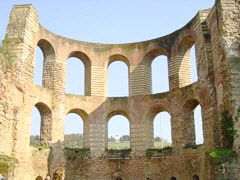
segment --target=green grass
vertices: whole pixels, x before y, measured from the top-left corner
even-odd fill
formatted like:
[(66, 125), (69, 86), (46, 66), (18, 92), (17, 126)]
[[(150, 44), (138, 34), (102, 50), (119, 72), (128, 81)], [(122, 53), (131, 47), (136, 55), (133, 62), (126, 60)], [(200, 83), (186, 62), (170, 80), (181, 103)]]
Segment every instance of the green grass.
[(114, 142), (109, 142), (108, 145), (108, 149), (130, 149), (130, 142), (128, 141), (124, 142), (118, 142), (120, 143)]
[[(108, 145), (108, 149), (129, 149), (130, 147), (130, 142), (128, 141), (124, 141), (126, 142), (109, 142)], [(165, 147), (171, 146), (173, 144), (166, 142), (154, 142), (154, 148), (161, 149)]]
[(172, 146), (172, 144), (168, 142), (154, 142), (154, 148), (161, 149), (163, 148)]

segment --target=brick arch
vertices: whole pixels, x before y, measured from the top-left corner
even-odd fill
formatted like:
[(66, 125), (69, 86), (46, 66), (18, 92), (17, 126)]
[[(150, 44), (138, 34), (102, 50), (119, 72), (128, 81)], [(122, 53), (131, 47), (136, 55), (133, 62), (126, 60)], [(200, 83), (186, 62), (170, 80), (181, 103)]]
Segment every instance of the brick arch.
[(83, 121), (83, 146), (84, 148), (88, 148), (89, 146), (89, 136), (90, 138), (89, 134), (90, 128), (89, 116), (84, 110), (76, 108), (74, 108), (69, 111), (68, 112), (66, 115), (68, 115), (70, 113), (74, 113), (80, 116)]
[(153, 60), (157, 57), (162, 55), (167, 57), (168, 58), (169, 58), (169, 54), (166, 49), (165, 49), (161, 47), (156, 47), (154, 48), (153, 48), (147, 51), (144, 55), (142, 59), (141, 64), (146, 65), (150, 67), (151, 67)]
[(44, 179), (40, 176), (36, 176), (38, 177), (34, 180), (42, 180)]
[(120, 110), (115, 110), (111, 112), (107, 115), (107, 116), (105, 120), (107, 123), (108, 123), (111, 118), (116, 115), (121, 115), (128, 119), (128, 120), (130, 124), (130, 118), (128, 114), (124, 111)]
[[(165, 173), (164, 177), (163, 175), (164, 179), (168, 180), (172, 180), (173, 176), (174, 177), (178, 180), (179, 180), (179, 176), (178, 173), (177, 173), (174, 171), (169, 171), (171, 172), (167, 171), (169, 172)], [(174, 168), (175, 168), (175, 167), (174, 166)]]
[(177, 39), (176, 37), (172, 45), (171, 50), (171, 56), (176, 54), (181, 48), (181, 46), (185, 44), (189, 46), (191, 46), (196, 43), (197, 37), (197, 36), (196, 32), (192, 29), (184, 29), (186, 30), (181, 30), (183, 31), (179, 34), (178, 35)]
[(89, 57), (90, 56), (88, 56), (84, 53), (80, 51), (74, 51), (70, 53), (67, 59), (71, 58), (72, 57), (78, 58), (84, 65), (84, 95), (91, 95), (91, 69), (92, 63)]
[(69, 110), (67, 114), (66, 115), (70, 113), (74, 113), (78, 115), (83, 119), (84, 123), (89, 120), (89, 116), (88, 115), (84, 110), (76, 108), (72, 108), (74, 109)]
[[(190, 144), (195, 144), (195, 131), (194, 116), (194, 112), (195, 108), (199, 105), (201, 106), (201, 105), (197, 99), (192, 99), (185, 101), (185, 102), (182, 108), (181, 118), (182, 130), (183, 142), (185, 145)], [(202, 117), (203, 119), (203, 116)]]
[(44, 103), (43, 102), (39, 102), (35, 104), (35, 106), (38, 110), (40, 114), (41, 118), (40, 136), (40, 143), (43, 145), (50, 145), (52, 140), (52, 112), (50, 108)]
[(119, 54), (113, 54), (115, 55), (111, 55), (109, 58), (108, 64), (108, 68), (110, 64), (116, 61), (120, 61), (125, 63), (128, 67), (129, 70), (130, 64), (130, 63), (127, 57), (123, 55)]
[(148, 112), (147, 117), (149, 121), (153, 121), (156, 115), (162, 112), (166, 112), (169, 113), (170, 117), (171, 116), (170, 112), (164, 107), (160, 106), (158, 107), (152, 107), (152, 109)]
[(55, 50), (53, 46), (48, 40), (44, 39), (40, 39), (37, 43), (37, 46), (42, 50), (44, 57), (44, 59), (51, 58), (51, 59), (55, 59)]
[(68, 57), (69, 58), (73, 57), (77, 58), (82, 61), (85, 67), (86, 68), (90, 67), (92, 63), (91, 62), (90, 58), (84, 53), (80, 51), (74, 51), (70, 53)]
[(38, 46), (41, 50), (43, 54), (44, 59), (43, 62), (43, 76), (42, 83), (43, 87), (49, 88), (53, 88), (54, 84), (54, 73), (53, 75), (54, 69), (54, 63), (56, 56), (56, 52), (53, 46), (48, 40), (44, 39), (40, 39), (37, 43), (36, 46)]
[(192, 47), (196, 42), (196, 35), (195, 31), (191, 29), (187, 29), (182, 32), (178, 36), (172, 46), (171, 51), (170, 65), (169, 63), (170, 71), (173, 77), (170, 77), (176, 79), (177, 83), (173, 86), (180, 87), (184, 87), (192, 83), (192, 77), (190, 59), (190, 52)]
[(200, 180), (199, 175), (195, 174), (192, 176), (192, 180), (199, 180), (199, 178)]
[(128, 80), (128, 97), (130, 93), (130, 64), (129, 60), (126, 56), (119, 54), (113, 54), (115, 55), (111, 55), (109, 58), (107, 66), (106, 75), (105, 73), (106, 77), (105, 75), (106, 79), (105, 78), (106, 86), (106, 94), (108, 94), (108, 69), (111, 63), (112, 64), (113, 62), (120, 61), (127, 65), (127, 69), (128, 77), (127, 82)]
[(187, 100), (186, 100), (182, 108), (182, 112), (187, 109), (188, 110), (193, 110), (200, 104), (199, 101), (200, 100), (194, 99), (189, 99)]
[(115, 172), (114, 174), (113, 172), (112, 179), (115, 180), (121, 180), (119, 179), (124, 180), (126, 179), (123, 173), (121, 172)]
[(129, 123), (130, 143), (130, 148), (131, 146), (131, 125), (130, 116), (125, 111), (119, 110), (113, 110), (115, 111), (111, 111), (110, 114), (109, 112), (105, 119), (105, 148), (108, 148), (108, 125), (109, 121), (113, 116), (117, 115), (121, 115), (125, 117), (127, 119)]
[(145, 122), (147, 129), (148, 132), (146, 134), (146, 143), (148, 148), (154, 147), (154, 120), (157, 115), (162, 112), (166, 112), (170, 115), (171, 131), (172, 133), (172, 124), (171, 117), (172, 117), (170, 112), (169, 112), (165, 106), (161, 105), (153, 107), (152, 106), (151, 110), (149, 110), (145, 116)]

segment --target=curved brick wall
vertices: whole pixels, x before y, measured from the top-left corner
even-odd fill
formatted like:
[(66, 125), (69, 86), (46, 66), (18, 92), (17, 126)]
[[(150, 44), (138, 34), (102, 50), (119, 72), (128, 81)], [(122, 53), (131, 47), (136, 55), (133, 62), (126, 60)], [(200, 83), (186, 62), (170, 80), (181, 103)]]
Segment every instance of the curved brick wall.
[[(0, 100), (0, 129), (7, 132), (0, 134), (0, 152), (17, 158), (19, 163), (13, 174), (9, 173), (9, 179), (32, 179), (40, 175), (44, 177), (49, 168), (51, 173), (61, 167), (65, 172), (65, 179), (115, 179), (119, 177), (126, 179), (145, 179), (149, 176), (153, 179), (169, 179), (173, 176), (179, 179), (191, 179), (196, 174), (202, 179), (213, 179), (219, 176), (214, 171), (206, 152), (213, 148), (222, 146), (221, 125), (220, 127), (221, 114), (224, 109), (229, 109), (233, 116), (238, 118), (237, 111), (239, 102), (237, 77), (239, 72), (237, 58), (239, 58), (239, 51), (236, 40), (239, 35), (235, 32), (239, 30), (239, 26), (232, 22), (239, 22), (239, 1), (231, 0), (227, 1), (219, 0), (212, 9), (201, 11), (184, 27), (166, 36), (148, 41), (125, 44), (101, 44), (78, 41), (59, 36), (45, 29), (39, 22), (37, 11), (30, 5), (17, 5), (13, 7), (10, 17), (5, 39), (18, 40), (17, 48), (11, 49), (17, 54), (17, 59), (10, 71), (1, 60), (1, 71), (2, 96)], [(114, 114), (121, 114), (127, 117), (130, 123), (131, 151), (123, 156), (112, 154), (105, 150), (107, 146), (107, 130), (109, 117)], [(129, 97), (115, 98), (107, 97), (107, 76), (109, 63), (119, 59), (127, 64), (129, 71)], [(63, 148), (64, 134), (64, 124), (65, 116), (71, 112), (78, 113), (84, 120), (84, 147), (90, 151), (82, 152), (67, 150)], [(172, 138), (172, 149), (165, 151), (149, 151), (153, 146), (153, 120), (156, 114), (166, 110), (171, 116)], [(66, 62), (69, 57), (76, 57), (82, 60), (85, 67), (85, 96), (65, 94), (66, 78)], [(165, 55), (168, 59), (169, 82), (170, 88), (169, 92), (158, 94), (152, 94), (151, 64), (154, 58), (160, 55)], [(33, 150), (29, 145), (31, 118), (32, 108), (35, 104), (42, 116), (41, 141), (43, 145), (52, 146), (49, 150)], [(204, 144), (196, 148), (186, 148), (187, 144), (195, 145), (195, 139), (193, 110), (199, 103), (202, 108)], [(33, 77), (36, 45), (40, 47), (44, 55), (43, 82), (43, 87), (38, 86), (33, 83)], [(192, 84), (190, 68), (190, 49), (195, 43), (198, 81)], [(239, 141), (237, 138), (234, 143), (235, 150), (239, 152)], [(233, 31), (233, 35), (227, 35)]]

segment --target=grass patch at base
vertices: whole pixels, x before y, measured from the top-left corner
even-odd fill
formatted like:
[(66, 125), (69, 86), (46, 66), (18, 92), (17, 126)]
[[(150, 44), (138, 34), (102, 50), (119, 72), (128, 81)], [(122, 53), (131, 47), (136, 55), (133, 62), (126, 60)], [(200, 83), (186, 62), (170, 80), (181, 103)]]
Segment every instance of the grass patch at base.
[(0, 174), (7, 174), (10, 168), (14, 168), (18, 162), (16, 158), (11, 157), (4, 155), (0, 155)]

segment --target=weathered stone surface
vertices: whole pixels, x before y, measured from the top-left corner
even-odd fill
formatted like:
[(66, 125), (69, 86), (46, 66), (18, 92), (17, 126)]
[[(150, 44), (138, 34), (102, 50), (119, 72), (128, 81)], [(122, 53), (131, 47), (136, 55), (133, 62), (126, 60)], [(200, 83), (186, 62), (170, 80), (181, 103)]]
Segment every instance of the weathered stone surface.
[[(149, 177), (153, 179), (169, 179), (174, 176), (178, 179), (191, 180), (195, 174), (202, 179), (240, 179), (240, 166), (237, 159), (226, 163), (219, 168), (213, 166), (210, 161), (207, 152), (211, 149), (223, 146), (221, 127), (221, 114), (226, 108), (234, 119), (238, 120), (235, 124), (235, 128), (240, 135), (240, 118), (239, 114), (240, 100), (240, 42), (240, 13), (238, 0), (218, 0), (212, 9), (201, 11), (184, 27), (166, 36), (152, 40), (127, 44), (102, 44), (82, 42), (59, 36), (47, 30), (39, 23), (38, 14), (32, 5), (17, 5), (13, 7), (9, 20), (6, 37), (11, 42), (16, 42), (15, 46), (10, 47), (8, 51), (16, 55), (16, 59), (10, 59), (0, 55), (0, 154), (15, 157), (18, 161), (17, 167), (5, 175), (9, 179), (34, 180), (38, 175), (43, 177), (49, 172), (58, 176), (65, 176), (65, 179), (73, 180), (80, 179), (115, 179), (119, 176), (123, 179), (145, 179)], [(127, 152), (109, 152), (105, 150), (107, 146), (107, 123), (112, 116), (118, 114), (126, 116), (130, 121), (131, 151)], [(120, 60), (126, 63), (129, 69), (129, 97), (117, 98), (107, 98), (107, 71), (109, 64), (116, 60)], [(150, 151), (153, 146), (153, 119), (160, 111), (167, 111), (171, 115), (172, 135), (172, 150)], [(64, 149), (64, 120), (66, 115), (72, 112), (79, 114), (84, 122), (84, 151)], [(85, 66), (85, 96), (65, 94), (66, 74), (66, 60), (70, 57), (76, 57), (81, 59)], [(151, 65), (153, 59), (160, 55), (168, 56), (168, 64), (170, 91), (162, 94), (152, 94)], [(30, 147), (30, 136), (31, 114), (33, 105), (37, 107), (41, 114), (41, 141), (42, 145), (51, 147), (46, 149), (42, 148), (38, 149)], [(35, 60), (35, 47), (40, 46), (44, 54), (43, 87), (39, 87), (33, 83), (33, 76)], [(194, 146), (195, 140), (193, 109), (200, 104), (202, 108), (204, 144), (198, 147)], [(190, 49), (195, 43), (198, 75), (198, 81), (192, 85), (189, 58)], [(234, 140), (234, 149), (239, 156), (240, 150), (240, 136)]]

